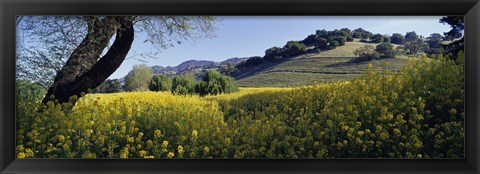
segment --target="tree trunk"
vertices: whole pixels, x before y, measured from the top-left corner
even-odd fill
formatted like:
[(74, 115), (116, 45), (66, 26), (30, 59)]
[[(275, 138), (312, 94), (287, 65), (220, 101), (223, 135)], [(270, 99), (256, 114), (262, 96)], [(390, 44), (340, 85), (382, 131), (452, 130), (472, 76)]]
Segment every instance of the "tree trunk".
[[(54, 99), (60, 103), (68, 102), (71, 96), (75, 96), (79, 97), (82, 92), (87, 93), (89, 89), (94, 89), (103, 82), (121, 65), (129, 51), (134, 38), (134, 31), (132, 17), (119, 16), (115, 17), (109, 16), (101, 19), (97, 17), (85, 17), (88, 24), (88, 31), (86, 36), (81, 43), (70, 56), (67, 62), (57, 74), (53, 84), (48, 90), (47, 94), (42, 102), (46, 103)], [(109, 41), (116, 31), (116, 37), (114, 42), (105, 55), (99, 59), (102, 52), (108, 45)]]

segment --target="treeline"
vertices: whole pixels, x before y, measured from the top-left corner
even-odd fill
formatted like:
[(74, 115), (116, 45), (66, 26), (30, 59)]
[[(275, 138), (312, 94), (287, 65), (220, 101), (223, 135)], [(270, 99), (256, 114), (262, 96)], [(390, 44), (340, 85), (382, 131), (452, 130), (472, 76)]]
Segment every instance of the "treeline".
[[(268, 61), (301, 55), (311, 51), (319, 53), (318, 52), (335, 49), (336, 47), (345, 45), (346, 42), (351, 42), (355, 39), (360, 39), (360, 42), (380, 44), (379, 46), (375, 47), (368, 45), (357, 50), (358, 54), (355, 55), (368, 60), (383, 58), (391, 58), (397, 55), (413, 55), (419, 53), (425, 53), (430, 56), (440, 54), (446, 54), (443, 43), (441, 42), (453, 39), (438, 33), (434, 33), (427, 37), (426, 38), (420, 35), (417, 35), (415, 31), (408, 32), (404, 35), (399, 33), (394, 33), (391, 35), (384, 35), (379, 33), (375, 34), (362, 28), (358, 28), (353, 31), (347, 28), (342, 28), (331, 31), (323, 30), (319, 30), (300, 41), (289, 41), (282, 47), (272, 47), (266, 50), (264, 56), (255, 56), (251, 57), (244, 62), (237, 65), (235, 69), (243, 69), (252, 66), (258, 65)], [(394, 50), (392, 44), (399, 44)]]
[(239, 91), (232, 77), (222, 74), (215, 69), (211, 69), (207, 71), (200, 81), (197, 81), (193, 75), (182, 75), (171, 77), (169, 77), (163, 74), (158, 74), (154, 75), (150, 67), (146, 65), (134, 65), (133, 70), (125, 77), (125, 85), (122, 87), (121, 83), (116, 79), (112, 80), (108, 80), (92, 91), (98, 93), (114, 93), (124, 91), (147, 91), (147, 90), (159, 92), (160, 91), (169, 91), (173, 94), (180, 95), (184, 95), (191, 94), (189, 95), (197, 94), (201, 96), (210, 95), (215, 95)]
[(201, 80), (197, 82), (193, 76), (186, 75), (182, 75), (173, 77), (168, 77), (162, 74), (154, 75), (151, 80), (149, 84), (149, 90), (158, 92), (159, 91), (170, 91), (174, 94), (182, 95), (191, 94), (199, 94), (200, 96), (211, 95), (215, 95), (234, 92), (238, 91), (238, 87), (235, 84), (233, 78), (222, 74), (213, 69), (207, 71), (205, 75)]
[[(354, 54), (364, 60), (369, 60), (385, 58), (392, 58), (396, 55), (414, 55), (418, 53), (424, 53), (430, 56), (434, 55), (443, 54), (445, 53), (442, 43), (446, 38), (438, 33), (432, 33), (429, 37), (425, 38), (422, 36), (417, 35), (414, 31), (410, 32), (406, 32), (405, 36), (399, 33), (395, 33), (391, 36), (378, 34), (372, 35), (369, 42), (374, 43), (380, 43), (375, 47), (370, 45), (366, 45), (354, 51)], [(400, 45), (393, 49), (392, 43)]]

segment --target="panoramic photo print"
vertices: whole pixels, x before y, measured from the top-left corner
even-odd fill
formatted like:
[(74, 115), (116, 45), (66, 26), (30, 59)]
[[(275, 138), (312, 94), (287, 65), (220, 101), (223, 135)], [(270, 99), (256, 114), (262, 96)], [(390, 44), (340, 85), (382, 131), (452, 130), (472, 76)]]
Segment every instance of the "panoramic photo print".
[(207, 158), (264, 159), (385, 158), (406, 159), (434, 158), (438, 159), (465, 158), (464, 107), (464, 16), (16, 16), (16, 158), (176, 158), (199, 159)]

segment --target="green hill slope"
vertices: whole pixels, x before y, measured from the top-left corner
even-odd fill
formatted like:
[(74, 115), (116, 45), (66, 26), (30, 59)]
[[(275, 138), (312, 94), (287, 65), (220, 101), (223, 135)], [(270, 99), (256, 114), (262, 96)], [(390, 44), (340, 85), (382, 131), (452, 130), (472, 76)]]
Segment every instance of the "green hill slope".
[[(359, 75), (368, 68), (368, 64), (372, 64), (372, 68), (387, 68), (391, 70), (397, 70), (405, 64), (406, 58), (394, 58), (370, 61), (362, 62), (357, 61), (353, 52), (356, 49), (368, 44), (375, 46), (377, 44), (359, 42), (357, 39), (353, 42), (348, 42), (343, 46), (338, 47), (332, 50), (324, 51), (317, 53), (309, 53), (295, 57), (282, 59), (271, 62), (264, 63), (257, 66), (250, 67), (235, 73), (233, 75), (237, 80), (238, 85), (244, 87), (264, 87), (269, 86), (274, 87), (297, 86), (315, 83), (316, 82), (324, 82), (342, 80), (349, 80)], [(396, 48), (398, 45), (394, 45)]]

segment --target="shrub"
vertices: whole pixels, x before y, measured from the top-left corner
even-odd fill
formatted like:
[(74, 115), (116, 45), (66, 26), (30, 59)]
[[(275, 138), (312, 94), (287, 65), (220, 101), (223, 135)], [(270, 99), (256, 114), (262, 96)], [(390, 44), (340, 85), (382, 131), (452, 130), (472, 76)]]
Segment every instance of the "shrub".
[(403, 46), (399, 46), (395, 48), (395, 54), (397, 54), (404, 55), (405, 53), (405, 47)]
[(42, 85), (26, 80), (16, 80), (16, 94), (17, 100), (24, 101), (33, 102), (37, 102), (41, 100), (46, 94), (46, 89)]

